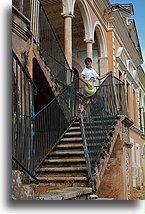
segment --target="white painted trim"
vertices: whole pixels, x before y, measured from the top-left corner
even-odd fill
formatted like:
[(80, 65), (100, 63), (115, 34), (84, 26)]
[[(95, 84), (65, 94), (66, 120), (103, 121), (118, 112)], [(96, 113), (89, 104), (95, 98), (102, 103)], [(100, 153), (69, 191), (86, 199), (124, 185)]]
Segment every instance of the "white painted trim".
[(97, 34), (99, 40), (101, 52), (101, 57), (107, 57), (107, 46), (105, 34), (102, 26), (100, 22), (98, 21), (96, 21), (93, 27), (92, 34), (92, 38), (94, 43), (94, 37), (96, 28), (99, 32), (98, 36)]
[(62, 3), (63, 11), (62, 15), (66, 14), (70, 14), (73, 15), (72, 10), (72, 0), (62, 0)]
[(126, 71), (127, 69), (127, 63), (125, 57), (125, 52), (124, 47), (120, 47), (117, 52), (116, 57), (116, 59), (119, 64), (121, 68), (121, 69)]

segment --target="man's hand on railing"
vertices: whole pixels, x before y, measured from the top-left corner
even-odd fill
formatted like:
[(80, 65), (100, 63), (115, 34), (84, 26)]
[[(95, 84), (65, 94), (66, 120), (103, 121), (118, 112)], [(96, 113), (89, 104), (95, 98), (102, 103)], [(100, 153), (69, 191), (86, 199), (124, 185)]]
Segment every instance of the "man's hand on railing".
[(109, 71), (107, 74), (111, 75), (112, 73), (112, 71)]
[(110, 71), (106, 73), (105, 74), (98, 77), (98, 80), (102, 80), (103, 79), (109, 75), (113, 74), (112, 73), (112, 71)]

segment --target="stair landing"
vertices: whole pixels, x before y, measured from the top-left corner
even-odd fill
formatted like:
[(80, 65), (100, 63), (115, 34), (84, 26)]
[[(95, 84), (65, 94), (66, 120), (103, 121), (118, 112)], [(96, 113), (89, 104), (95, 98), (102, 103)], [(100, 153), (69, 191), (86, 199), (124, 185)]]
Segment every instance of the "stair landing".
[(40, 193), (42, 194), (38, 194), (35, 196), (36, 200), (81, 200), (82, 197), (83, 200), (87, 200), (89, 195), (92, 193), (92, 188), (87, 187), (81, 188), (83, 187), (69, 187), (67, 188), (51, 190), (43, 192)]

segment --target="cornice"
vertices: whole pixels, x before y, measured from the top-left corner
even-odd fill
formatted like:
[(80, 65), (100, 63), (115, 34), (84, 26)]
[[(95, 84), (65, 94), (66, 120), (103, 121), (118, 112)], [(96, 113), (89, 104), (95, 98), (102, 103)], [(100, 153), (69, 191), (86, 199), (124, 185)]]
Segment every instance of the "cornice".
[(133, 125), (133, 126), (130, 127), (131, 130), (134, 131), (142, 137), (143, 137), (143, 131), (142, 131)]

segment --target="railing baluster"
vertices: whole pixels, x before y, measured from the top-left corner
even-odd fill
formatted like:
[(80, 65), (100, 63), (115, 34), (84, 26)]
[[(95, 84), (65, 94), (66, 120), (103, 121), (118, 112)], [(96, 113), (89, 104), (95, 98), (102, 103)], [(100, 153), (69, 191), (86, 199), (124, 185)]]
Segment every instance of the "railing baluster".
[[(59, 140), (72, 122), (75, 119), (73, 114), (74, 110), (74, 106), (75, 100), (77, 98), (74, 94), (74, 88), (77, 82), (73, 81), (70, 85), (65, 88), (59, 96), (54, 98), (52, 102), (51, 102), (33, 117), (34, 127), (39, 130), (39, 135), (37, 134), (34, 139), (34, 144), (36, 148), (35, 161), (35, 166), (34, 170), (38, 169), (37, 168), (46, 156), (46, 155), (50, 153), (55, 145), (59, 142)], [(71, 104), (69, 104), (69, 103), (71, 99)], [(38, 123), (38, 128), (37, 126)], [(47, 130), (47, 135), (46, 133)]]
[[(109, 131), (118, 113), (123, 114), (121, 113), (126, 114), (125, 110), (126, 106), (126, 104), (123, 110), (123, 107), (121, 112), (119, 112), (120, 106), (124, 106), (124, 100), (121, 100), (119, 96), (118, 96), (121, 92), (123, 93), (122, 98), (123, 98), (124, 93), (122, 89), (123, 87), (123, 83), (119, 80), (111, 75), (109, 75), (99, 87), (96, 92), (91, 99), (89, 103), (86, 107), (81, 114), (80, 125), (81, 123), (81, 129), (84, 147), (84, 151), (87, 151), (87, 154), (85, 155), (86, 159), (86, 163), (88, 172), (88, 178), (92, 177), (91, 181), (92, 188), (95, 188), (95, 182), (93, 176), (94, 172), (95, 174), (95, 169), (97, 165), (100, 162), (100, 158), (104, 158), (107, 154), (105, 150), (104, 149)], [(103, 133), (100, 135), (100, 139), (101, 140), (97, 139), (97, 131)], [(106, 116), (110, 118), (110, 122), (106, 120)], [(108, 148), (109, 148), (109, 143), (108, 145), (107, 149)], [(109, 153), (109, 149), (108, 150), (108, 155)], [(99, 147), (99, 152), (98, 150)]]
[[(31, 78), (29, 74), (19, 60), (15, 53), (12, 50), (13, 62), (13, 114), (13, 145), (12, 154), (14, 158), (13, 160), (17, 159), (17, 163), (13, 164), (13, 169), (20, 169), (20, 166), (25, 166), (23, 167), (28, 169), (27, 170), (31, 171), (31, 163), (30, 165), (31, 159), (30, 155), (31, 149), (31, 124), (30, 97), (34, 95), (33, 91), (36, 87)], [(32, 86), (30, 92), (30, 85)]]

